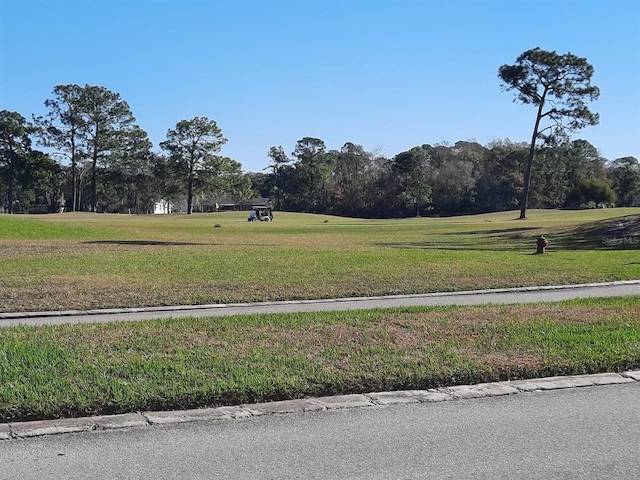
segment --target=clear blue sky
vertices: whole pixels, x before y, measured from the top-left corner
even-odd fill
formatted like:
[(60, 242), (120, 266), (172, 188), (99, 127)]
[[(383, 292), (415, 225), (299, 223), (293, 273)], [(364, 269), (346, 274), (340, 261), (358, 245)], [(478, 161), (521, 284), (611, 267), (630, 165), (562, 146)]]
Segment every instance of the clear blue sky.
[(379, 149), (389, 158), (416, 145), (475, 140), (484, 145), (495, 139), (529, 141), (535, 113), (534, 107), (513, 103), (513, 93), (501, 91), (496, 71), (502, 64), (513, 63), (521, 52), (536, 47), (585, 57), (595, 68), (593, 83), (601, 88), (601, 98), (590, 106), (601, 115), (600, 125), (582, 130), (573, 137), (587, 139), (609, 160), (625, 156), (640, 158), (640, 3), (636, 0), (439, 0), (48, 0), (0, 0), (0, 109), (17, 111), (27, 118), (47, 112), (43, 104), (57, 84), (100, 85), (120, 94), (129, 104), (141, 128), (148, 132), (155, 150), (178, 121), (204, 115), (216, 121), (228, 140), (221, 153), (242, 163), (244, 171), (260, 171), (268, 165), (268, 147), (282, 145), (289, 154), (303, 136), (322, 138), (328, 149), (340, 149), (345, 142), (360, 144), (367, 150)]

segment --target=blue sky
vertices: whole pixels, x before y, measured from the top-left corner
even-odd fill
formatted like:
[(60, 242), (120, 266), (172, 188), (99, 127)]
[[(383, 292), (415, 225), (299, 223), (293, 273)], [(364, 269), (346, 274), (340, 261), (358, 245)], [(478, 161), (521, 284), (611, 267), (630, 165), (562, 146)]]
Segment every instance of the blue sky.
[(120, 94), (129, 104), (141, 128), (148, 132), (155, 150), (178, 121), (204, 115), (216, 121), (228, 140), (221, 153), (242, 163), (244, 171), (260, 171), (268, 165), (268, 147), (282, 145), (289, 154), (303, 136), (321, 138), (329, 149), (339, 149), (348, 141), (391, 157), (416, 145), (474, 140), (484, 145), (495, 139), (529, 140), (535, 114), (535, 108), (514, 103), (512, 92), (501, 92), (497, 71), (502, 64), (513, 63), (521, 52), (536, 47), (585, 57), (595, 68), (593, 83), (602, 89), (600, 99), (590, 106), (600, 114), (600, 125), (584, 129), (573, 136), (590, 141), (606, 159), (640, 155), (640, 3), (636, 0), (453, 0), (227, 0), (0, 0), (0, 109), (17, 111), (27, 118), (47, 112), (43, 104), (57, 84), (100, 85)]

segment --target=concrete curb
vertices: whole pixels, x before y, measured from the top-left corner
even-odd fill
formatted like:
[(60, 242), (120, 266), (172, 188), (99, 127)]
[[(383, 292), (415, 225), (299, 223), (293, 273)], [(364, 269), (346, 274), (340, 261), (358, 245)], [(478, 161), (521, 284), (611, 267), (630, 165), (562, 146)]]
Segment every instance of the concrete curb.
[(63, 317), (85, 315), (127, 314), (132, 313), (161, 312), (181, 312), (196, 311), (208, 309), (224, 309), (241, 307), (266, 306), (301, 305), (332, 303), (339, 303), (391, 299), (397, 300), (415, 298), (432, 298), (452, 296), (486, 295), (492, 294), (568, 290), (589, 287), (601, 287), (625, 285), (640, 285), (640, 280), (623, 280), (610, 282), (579, 284), (521, 287), (463, 291), (424, 293), (426, 294), (413, 294), (365, 297), (349, 297), (332, 299), (298, 300), (248, 303), (189, 305), (105, 309), (29, 312), (0, 312), (0, 320), (7, 319), (23, 319), (49, 317)]
[(446, 387), (434, 389), (368, 393), (279, 401), (255, 404), (186, 410), (133, 413), (92, 417), (20, 422), (0, 423), (0, 440), (21, 439), (48, 435), (128, 428), (202, 421), (221, 421), (271, 415), (353, 408), (374, 407), (412, 403), (424, 403), (509, 395), (539, 391), (595, 386), (624, 384), (640, 382), (640, 370), (620, 373), (607, 373), (584, 375), (551, 377), (545, 378), (487, 383), (473, 385)]

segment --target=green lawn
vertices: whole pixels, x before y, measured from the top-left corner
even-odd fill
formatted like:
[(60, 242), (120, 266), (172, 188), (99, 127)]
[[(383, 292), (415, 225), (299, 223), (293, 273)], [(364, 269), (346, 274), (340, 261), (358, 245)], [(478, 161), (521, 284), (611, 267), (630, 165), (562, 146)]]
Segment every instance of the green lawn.
[(450, 385), (565, 374), (577, 374), (640, 368), (640, 297), (565, 302), (558, 304), (433, 308), (412, 308), (356, 311), (182, 319), (36, 327), (0, 328), (0, 422), (22, 420), (235, 404), (333, 394), (427, 388)]
[[(549, 375), (590, 373), (640, 368), (640, 296), (533, 305), (398, 309), (162, 320), (127, 323), (0, 328), (0, 421), (9, 421), (221, 405), (331, 394), (410, 389)], [(515, 212), (443, 219), (365, 220), (277, 212), (274, 223), (247, 223), (245, 213), (157, 216), (74, 214), (31, 216), (0, 215), (0, 311), (24, 311), (357, 296), (631, 279), (640, 277), (640, 208), (579, 211), (530, 211), (530, 220), (517, 221)], [(534, 255), (536, 237), (544, 233), (551, 242), (546, 255)]]
[[(575, 211), (530, 211), (530, 220), (515, 220), (517, 212), (437, 219), (368, 220), (276, 212), (274, 223), (246, 222), (246, 212), (160, 216), (117, 215), (76, 213), (36, 216), (0, 216), (0, 311), (20, 311), (130, 307), (175, 304), (196, 304), (379, 295), (620, 280), (640, 278), (639, 243), (607, 244), (602, 239), (614, 236), (615, 218), (640, 214), (640, 208)], [(536, 236), (544, 233), (551, 242), (546, 255), (534, 255)]]

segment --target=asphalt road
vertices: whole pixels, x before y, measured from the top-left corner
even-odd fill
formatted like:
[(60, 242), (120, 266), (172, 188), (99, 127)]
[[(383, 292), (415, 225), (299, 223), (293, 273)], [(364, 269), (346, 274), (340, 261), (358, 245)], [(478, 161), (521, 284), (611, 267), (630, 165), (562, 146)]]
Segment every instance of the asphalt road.
[(125, 321), (131, 321), (155, 318), (173, 318), (191, 316), (223, 316), (227, 315), (296, 312), (348, 310), (410, 306), (464, 305), (552, 302), (577, 298), (640, 295), (640, 280), (632, 280), (594, 284), (518, 288), (445, 293), (333, 299), (211, 305), (82, 311), (44, 312), (0, 313), (0, 326), (31, 325)]
[(638, 452), (640, 448), (640, 382), (628, 384), (575, 388), (464, 400), (358, 408), (255, 417), (242, 420), (200, 422), (39, 437), (20, 440), (0, 441), (0, 478), (29, 480), (47, 478), (84, 479), (247, 479), (353, 479), (382, 480), (405, 479), (495, 479), (514, 478), (539, 479), (639, 479)]

